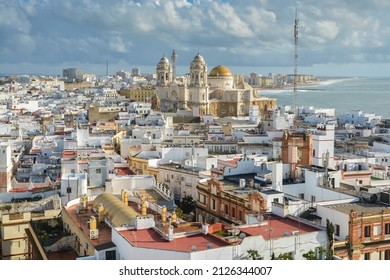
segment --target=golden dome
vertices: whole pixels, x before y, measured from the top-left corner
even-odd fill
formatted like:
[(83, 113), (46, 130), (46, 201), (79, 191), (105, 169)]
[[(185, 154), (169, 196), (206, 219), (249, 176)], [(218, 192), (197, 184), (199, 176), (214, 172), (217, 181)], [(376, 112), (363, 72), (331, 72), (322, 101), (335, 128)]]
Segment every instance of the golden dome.
[(217, 65), (219, 66), (214, 67), (211, 71), (209, 75), (209, 76), (213, 77), (226, 76), (232, 76), (232, 74), (230, 70), (225, 66), (221, 65)]

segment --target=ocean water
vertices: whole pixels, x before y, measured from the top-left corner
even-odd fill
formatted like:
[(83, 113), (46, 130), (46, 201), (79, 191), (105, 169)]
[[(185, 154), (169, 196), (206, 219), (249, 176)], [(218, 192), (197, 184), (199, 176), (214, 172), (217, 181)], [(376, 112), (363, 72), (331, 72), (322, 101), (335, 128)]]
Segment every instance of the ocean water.
[[(372, 113), (382, 116), (383, 119), (390, 119), (390, 78), (381, 77), (375, 78), (370, 77), (364, 78), (358, 77), (354, 78), (332, 79), (321, 81), (319, 85), (311, 86), (299, 86), (297, 93), (297, 106), (313, 106), (321, 108), (336, 108), (336, 115), (341, 115), (351, 110), (362, 110), (363, 112)], [(294, 94), (293, 89), (284, 89), (282, 90), (260, 90), (259, 93), (264, 96), (277, 99), (277, 105), (294, 105)]]

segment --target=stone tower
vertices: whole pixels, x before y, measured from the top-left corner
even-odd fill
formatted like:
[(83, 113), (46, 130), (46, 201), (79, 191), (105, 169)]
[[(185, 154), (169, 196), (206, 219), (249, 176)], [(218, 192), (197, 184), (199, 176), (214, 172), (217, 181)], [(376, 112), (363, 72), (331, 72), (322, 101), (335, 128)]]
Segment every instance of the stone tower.
[(0, 145), (0, 193), (4, 193), (9, 191), (11, 188), (12, 169), (13, 163), (12, 165), (11, 154), (11, 146), (7, 145)]

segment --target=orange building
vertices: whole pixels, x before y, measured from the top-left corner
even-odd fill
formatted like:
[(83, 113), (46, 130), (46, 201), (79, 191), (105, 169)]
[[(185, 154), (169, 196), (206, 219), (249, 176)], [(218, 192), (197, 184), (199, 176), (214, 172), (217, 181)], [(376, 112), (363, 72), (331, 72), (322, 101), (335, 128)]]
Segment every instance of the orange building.
[(381, 206), (374, 204), (370, 204), (370, 207), (364, 206), (366, 204), (351, 204), (350, 206), (348, 235), (347, 239), (340, 243), (335, 242), (335, 255), (345, 259), (358, 260), (390, 260), (390, 208)]
[(246, 224), (248, 215), (258, 214), (267, 209), (267, 201), (262, 196), (259, 191), (255, 190), (252, 185), (244, 189), (239, 189), (237, 185), (226, 183), (213, 178), (200, 180), (197, 187), (198, 193), (197, 206), (196, 212), (198, 221), (212, 224), (216, 222), (220, 222), (229, 224), (233, 223), (238, 224)]
[(311, 134), (294, 132), (292, 133), (288, 133), (286, 132), (283, 137), (282, 142), (282, 162), (285, 164), (290, 163), (290, 178), (295, 180), (296, 176), (296, 167), (302, 165), (304, 166), (312, 164), (312, 139)]

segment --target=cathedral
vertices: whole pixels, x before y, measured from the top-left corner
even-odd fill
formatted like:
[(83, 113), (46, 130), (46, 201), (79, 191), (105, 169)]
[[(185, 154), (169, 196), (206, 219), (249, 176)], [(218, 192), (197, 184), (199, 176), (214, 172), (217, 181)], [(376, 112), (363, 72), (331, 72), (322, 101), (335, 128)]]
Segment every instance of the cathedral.
[(176, 54), (174, 50), (171, 57), (172, 64), (167, 57), (163, 56), (157, 65), (156, 73), (157, 75), (156, 92), (159, 99), (161, 112), (175, 112), (197, 117), (207, 115), (212, 115), (218, 117), (230, 117), (249, 116), (250, 108), (257, 106), (259, 114), (262, 114), (268, 110), (276, 106), (276, 100), (259, 96), (258, 91), (254, 89), (242, 79), (236, 80), (231, 71), (225, 66), (219, 65), (215, 67), (208, 74), (207, 65), (204, 59), (200, 54), (196, 55), (191, 63), (189, 76), (177, 78), (176, 73)]

